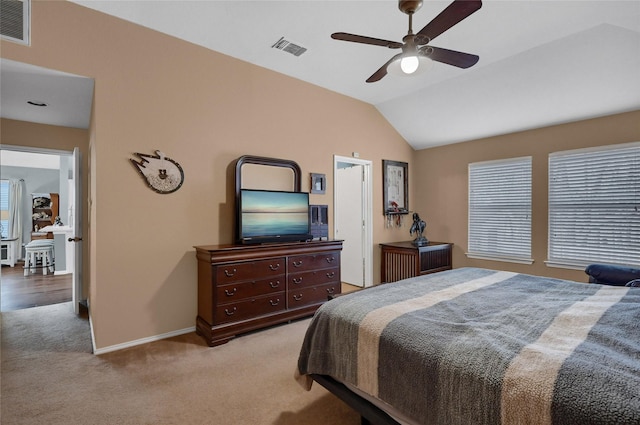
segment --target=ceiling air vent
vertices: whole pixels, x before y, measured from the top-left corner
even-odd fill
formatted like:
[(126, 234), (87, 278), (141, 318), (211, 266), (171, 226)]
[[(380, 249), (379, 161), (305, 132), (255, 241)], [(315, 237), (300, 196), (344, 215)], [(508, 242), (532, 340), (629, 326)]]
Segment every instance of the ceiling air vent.
[(278, 41), (271, 46), (272, 47), (292, 54), (295, 56), (299, 56), (303, 54), (307, 49), (284, 39), (282, 36)]
[(29, 22), (30, 0), (0, 0), (0, 35), (4, 39), (24, 44), (29, 44)]

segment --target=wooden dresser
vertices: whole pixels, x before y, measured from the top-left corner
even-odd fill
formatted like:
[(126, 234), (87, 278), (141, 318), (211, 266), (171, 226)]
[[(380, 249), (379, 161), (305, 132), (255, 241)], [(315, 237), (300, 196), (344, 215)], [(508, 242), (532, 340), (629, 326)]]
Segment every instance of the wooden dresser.
[(341, 292), (340, 269), (340, 253), (342, 249), (342, 241), (318, 241), (253, 245), (219, 245), (195, 246), (198, 264), (198, 315), (196, 321), (196, 332), (205, 338), (209, 346), (223, 344), (239, 334), (310, 315), (331, 295)]

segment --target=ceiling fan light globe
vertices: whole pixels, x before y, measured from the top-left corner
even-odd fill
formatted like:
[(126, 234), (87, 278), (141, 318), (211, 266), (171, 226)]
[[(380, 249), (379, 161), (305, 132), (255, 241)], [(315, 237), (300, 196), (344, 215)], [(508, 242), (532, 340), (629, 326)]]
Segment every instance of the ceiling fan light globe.
[(402, 58), (397, 59), (388, 65), (387, 70), (390, 75), (406, 77), (410, 77), (418, 75), (423, 73), (429, 70), (433, 66), (433, 61), (429, 58), (423, 55), (417, 56), (419, 64), (416, 70), (412, 74), (407, 73), (401, 68)]
[(406, 56), (401, 59), (400, 63), (400, 67), (402, 71), (406, 74), (412, 74), (417, 71), (420, 64), (420, 62), (417, 56)]

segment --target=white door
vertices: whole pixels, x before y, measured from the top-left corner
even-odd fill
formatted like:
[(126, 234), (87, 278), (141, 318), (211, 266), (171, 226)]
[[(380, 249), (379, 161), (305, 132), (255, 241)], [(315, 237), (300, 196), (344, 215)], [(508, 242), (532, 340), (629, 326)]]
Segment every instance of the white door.
[(371, 221), (371, 163), (368, 161), (336, 156), (334, 160), (334, 218), (335, 222), (334, 231), (334, 237), (344, 241), (341, 256), (341, 280), (346, 283), (364, 287), (372, 285), (372, 249), (371, 240), (372, 234)]
[(362, 187), (362, 177), (363, 173), (362, 166), (358, 165), (339, 163), (341, 164), (336, 171), (339, 184), (336, 190), (336, 202), (340, 207), (340, 215), (336, 219), (336, 238), (344, 241), (341, 256), (341, 280), (346, 283), (362, 287), (364, 286), (363, 234)]
[(72, 178), (73, 182), (70, 186), (74, 187), (74, 195), (70, 194), (70, 202), (74, 202), (70, 209), (70, 215), (73, 221), (73, 235), (66, 241), (73, 247), (74, 267), (72, 281), (72, 303), (75, 314), (79, 314), (79, 303), (82, 299), (82, 186), (81, 153), (76, 146), (73, 151)]

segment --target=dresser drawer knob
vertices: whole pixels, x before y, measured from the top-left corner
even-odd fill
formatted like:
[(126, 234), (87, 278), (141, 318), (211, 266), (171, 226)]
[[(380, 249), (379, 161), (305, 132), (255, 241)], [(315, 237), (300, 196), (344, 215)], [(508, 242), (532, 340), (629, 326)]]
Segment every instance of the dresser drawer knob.
[(275, 271), (279, 269), (280, 267), (280, 263), (278, 263), (274, 265), (272, 264), (270, 264), (269, 267), (272, 271)]
[(234, 287), (230, 292), (228, 289), (224, 289), (226, 290), (224, 291), (227, 296), (232, 296), (237, 292), (237, 288)]
[(270, 288), (275, 288), (279, 287), (280, 283), (280, 281), (274, 281), (276, 282), (271, 282), (268, 284), (272, 287)]
[(301, 267), (303, 263), (303, 261), (301, 260), (297, 261), (293, 261), (294, 268), (295, 267)]
[(232, 277), (236, 274), (237, 270), (234, 268), (231, 272), (227, 269), (224, 270), (225, 275), (228, 277)]
[(335, 272), (330, 272), (326, 273), (327, 278), (333, 278), (335, 276)]
[(224, 310), (226, 315), (228, 316), (232, 316), (237, 310), (236, 306), (235, 308), (234, 306), (233, 308), (230, 312), (229, 309), (225, 308), (225, 310)]
[(274, 300), (270, 300), (270, 304), (273, 306), (277, 306), (279, 304), (280, 300), (278, 299), (277, 298), (274, 302)]
[(335, 292), (335, 288), (333, 287), (329, 288), (326, 289), (329, 294), (333, 294)]
[(296, 295), (295, 293), (293, 296), (296, 301), (300, 301), (303, 297), (302, 294)]
[(299, 284), (303, 281), (303, 277), (298, 277), (300, 278), (294, 278), (292, 279), (294, 283), (295, 284)]
[(335, 257), (331, 256), (333, 257), (327, 257), (325, 258), (328, 263), (333, 263), (331, 262), (335, 261)]

